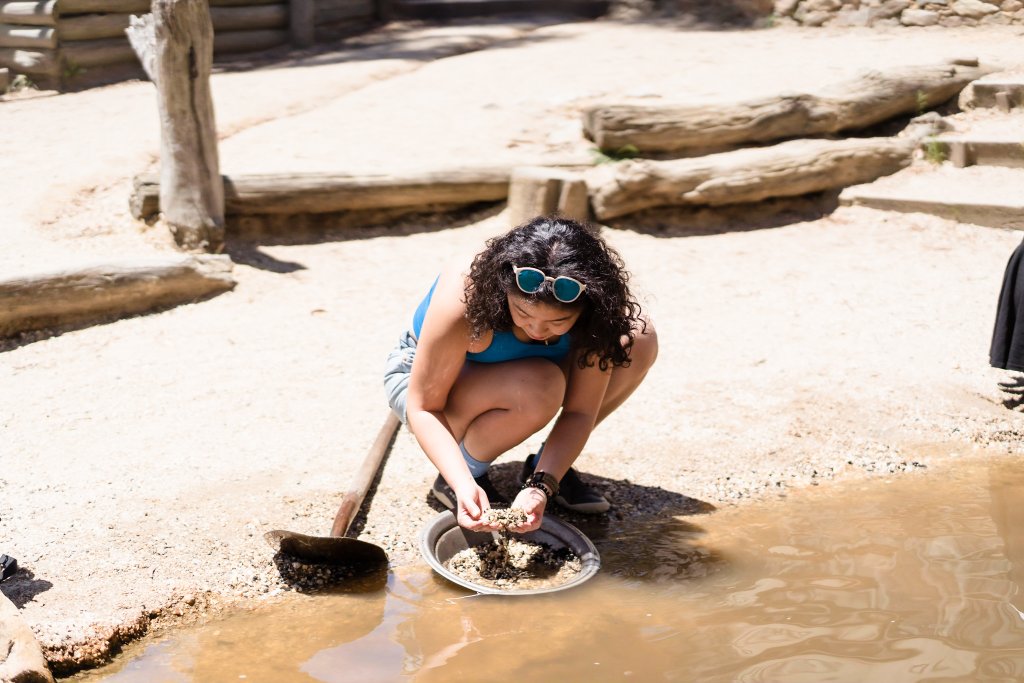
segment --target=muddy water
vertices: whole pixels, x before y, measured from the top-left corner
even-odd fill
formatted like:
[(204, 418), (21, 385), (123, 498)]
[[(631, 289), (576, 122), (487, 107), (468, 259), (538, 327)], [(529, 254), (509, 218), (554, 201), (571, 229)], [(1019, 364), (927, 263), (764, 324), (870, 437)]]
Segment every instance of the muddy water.
[(585, 585), (562, 593), (529, 597), (473, 596), (431, 575), (424, 567), (402, 567), (378, 578), (364, 592), (292, 598), (274, 608), (234, 617), (160, 641), (142, 644), (116, 665), (81, 679), (114, 683), (265, 681), (616, 681), (869, 682), (940, 681), (1020, 681), (1024, 677), (1024, 467), (1010, 461), (982, 462), (955, 461), (937, 471), (808, 490), (771, 503), (687, 518), (635, 519), (587, 529), (602, 554), (602, 572)]

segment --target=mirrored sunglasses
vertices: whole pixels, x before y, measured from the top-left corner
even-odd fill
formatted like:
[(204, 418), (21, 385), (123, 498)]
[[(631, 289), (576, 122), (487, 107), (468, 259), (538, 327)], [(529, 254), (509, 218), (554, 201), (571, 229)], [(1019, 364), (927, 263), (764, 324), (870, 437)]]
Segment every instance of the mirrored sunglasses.
[(577, 300), (586, 288), (586, 285), (573, 278), (565, 276), (550, 277), (538, 268), (513, 266), (517, 286), (523, 293), (534, 294), (541, 290), (546, 282), (551, 282), (551, 291), (555, 299), (563, 303), (571, 303)]

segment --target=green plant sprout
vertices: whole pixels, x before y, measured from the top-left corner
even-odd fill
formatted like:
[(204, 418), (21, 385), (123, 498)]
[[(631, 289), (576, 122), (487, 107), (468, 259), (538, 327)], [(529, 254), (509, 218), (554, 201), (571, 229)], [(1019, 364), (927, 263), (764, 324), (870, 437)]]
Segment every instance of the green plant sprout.
[(945, 145), (935, 137), (930, 137), (925, 143), (925, 157), (928, 162), (937, 165), (941, 164), (946, 160), (947, 154)]

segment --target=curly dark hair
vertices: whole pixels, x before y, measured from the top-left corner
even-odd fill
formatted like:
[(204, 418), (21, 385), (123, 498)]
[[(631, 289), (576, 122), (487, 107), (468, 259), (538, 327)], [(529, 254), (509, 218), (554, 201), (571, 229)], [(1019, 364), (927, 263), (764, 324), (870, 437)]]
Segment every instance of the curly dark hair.
[[(630, 277), (619, 254), (600, 237), (592, 227), (562, 217), (538, 217), (488, 241), (485, 248), (473, 260), (465, 293), (466, 316), (475, 338), (487, 330), (508, 331), (514, 327), (508, 304), (508, 293), (513, 292), (532, 302), (539, 302), (569, 310), (583, 309), (580, 316), (570, 331), (572, 350), (580, 351), (578, 363), (581, 368), (597, 363), (603, 371), (612, 366), (628, 366), (636, 330), (646, 330), (639, 304), (629, 290), (628, 283)], [(578, 300), (569, 305), (554, 298), (550, 287), (543, 287), (537, 293), (527, 294), (520, 291), (514, 281), (513, 266), (538, 268), (551, 277), (568, 276), (585, 283), (586, 288)]]

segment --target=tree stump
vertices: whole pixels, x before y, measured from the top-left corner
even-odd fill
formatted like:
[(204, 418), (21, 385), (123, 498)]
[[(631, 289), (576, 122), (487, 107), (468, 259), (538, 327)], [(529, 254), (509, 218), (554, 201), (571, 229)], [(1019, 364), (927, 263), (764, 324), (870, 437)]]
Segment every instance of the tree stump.
[(192, 250), (221, 251), (224, 243), (224, 190), (220, 173), (213, 105), (209, 82), (213, 51), (213, 31), (208, 4), (203, 0), (153, 0), (152, 14), (132, 18), (126, 33), (145, 71), (156, 86), (161, 129), (161, 165), (160, 204), (163, 213), (162, 218), (180, 246)]
[(511, 225), (518, 225), (537, 216), (556, 213), (565, 217), (584, 222), (589, 219), (589, 208), (587, 188), (582, 175), (561, 169), (544, 167), (524, 167), (513, 170), (508, 191), (508, 220)]

